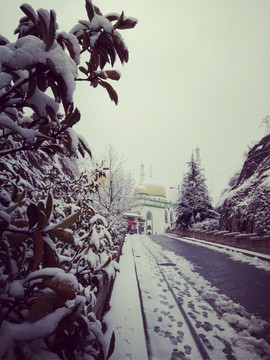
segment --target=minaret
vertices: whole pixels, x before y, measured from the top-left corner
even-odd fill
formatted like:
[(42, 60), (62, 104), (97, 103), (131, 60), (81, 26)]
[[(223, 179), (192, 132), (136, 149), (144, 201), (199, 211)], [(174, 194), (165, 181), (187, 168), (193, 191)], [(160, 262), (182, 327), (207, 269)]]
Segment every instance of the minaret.
[(140, 186), (145, 180), (144, 165), (142, 162), (141, 164), (141, 168), (140, 181)]
[(198, 166), (201, 167), (201, 163), (200, 152), (200, 148), (199, 150), (198, 145), (195, 150), (195, 160)]

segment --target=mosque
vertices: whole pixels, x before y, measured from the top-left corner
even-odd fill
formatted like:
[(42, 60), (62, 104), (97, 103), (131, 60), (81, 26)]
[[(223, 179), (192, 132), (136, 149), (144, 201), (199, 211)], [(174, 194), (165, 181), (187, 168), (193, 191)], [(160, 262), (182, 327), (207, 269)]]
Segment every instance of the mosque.
[[(163, 234), (170, 230), (173, 227), (175, 219), (175, 213), (174, 206), (175, 202), (170, 201), (167, 199), (165, 186), (153, 180), (151, 176), (149, 180), (145, 181), (144, 164), (141, 164), (140, 185), (134, 189), (134, 194), (136, 202), (136, 206), (131, 213), (125, 213), (128, 223), (128, 232), (132, 234), (135, 233), (150, 235), (155, 234)], [(201, 169), (200, 148), (197, 146), (195, 150), (195, 160)]]
[(153, 180), (151, 176), (149, 180), (145, 181), (144, 165), (141, 163), (140, 185), (134, 189), (134, 194), (136, 203), (136, 207), (134, 208), (132, 213), (127, 213), (126, 215), (128, 222), (128, 229), (129, 233), (135, 233), (151, 235), (152, 234), (163, 234), (171, 228), (173, 224), (175, 215), (172, 202), (167, 199), (165, 186)]

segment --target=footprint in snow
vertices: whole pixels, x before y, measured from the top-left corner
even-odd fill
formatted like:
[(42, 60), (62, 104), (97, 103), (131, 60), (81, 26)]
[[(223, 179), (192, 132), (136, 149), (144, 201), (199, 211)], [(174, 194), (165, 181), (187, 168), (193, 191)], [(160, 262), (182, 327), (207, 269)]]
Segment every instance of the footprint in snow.
[(202, 315), (206, 318), (208, 318), (208, 312), (204, 311), (203, 310)]
[(221, 331), (225, 331), (225, 329), (223, 328), (221, 328), (223, 327), (217, 324), (213, 325), (219, 330)]
[(204, 322), (204, 324), (202, 326), (204, 330), (208, 332), (213, 330), (213, 325), (208, 322)]
[(197, 319), (196, 315), (191, 312), (188, 312), (188, 314), (193, 320)]
[(154, 330), (156, 333), (160, 333), (160, 327), (159, 326), (155, 326)]
[(199, 334), (199, 336), (203, 342), (206, 347), (210, 350), (213, 350), (214, 349), (210, 342), (209, 341), (204, 334)]
[(188, 356), (189, 355), (191, 354), (191, 350), (192, 350), (190, 346), (186, 345), (184, 346), (185, 352)]

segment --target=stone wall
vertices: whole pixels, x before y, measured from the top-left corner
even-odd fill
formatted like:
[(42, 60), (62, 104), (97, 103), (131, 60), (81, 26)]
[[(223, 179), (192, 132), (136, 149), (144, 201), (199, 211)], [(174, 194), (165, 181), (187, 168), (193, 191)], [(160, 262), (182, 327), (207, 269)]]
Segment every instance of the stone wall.
[(270, 254), (270, 235), (264, 236), (259, 236), (254, 233), (249, 233), (251, 234), (237, 232), (219, 231), (209, 231), (192, 229), (186, 230), (175, 230), (170, 231), (170, 233), (179, 236), (192, 238), (212, 242), (217, 244), (221, 244), (243, 249), (257, 252), (259, 253)]

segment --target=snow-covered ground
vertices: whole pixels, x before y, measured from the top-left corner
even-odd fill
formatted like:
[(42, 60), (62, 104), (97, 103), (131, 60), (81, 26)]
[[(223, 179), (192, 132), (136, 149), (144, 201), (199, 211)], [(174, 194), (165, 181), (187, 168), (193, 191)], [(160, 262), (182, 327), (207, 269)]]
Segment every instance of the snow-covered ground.
[[(203, 359), (222, 360), (245, 360), (270, 359), (270, 346), (260, 335), (268, 324), (264, 321), (250, 314), (241, 306), (222, 294), (199, 274), (195, 272), (192, 264), (182, 257), (176, 255), (172, 252), (163, 250), (147, 236), (134, 235), (127, 236), (120, 261), (120, 272), (116, 278), (110, 302), (110, 311), (105, 315), (104, 320), (108, 328), (106, 334), (108, 339), (115, 330), (116, 344), (111, 360), (135, 359), (140, 360), (170, 360), (182, 359), (199, 360)], [(242, 261), (241, 256), (231, 257), (233, 261)]]

